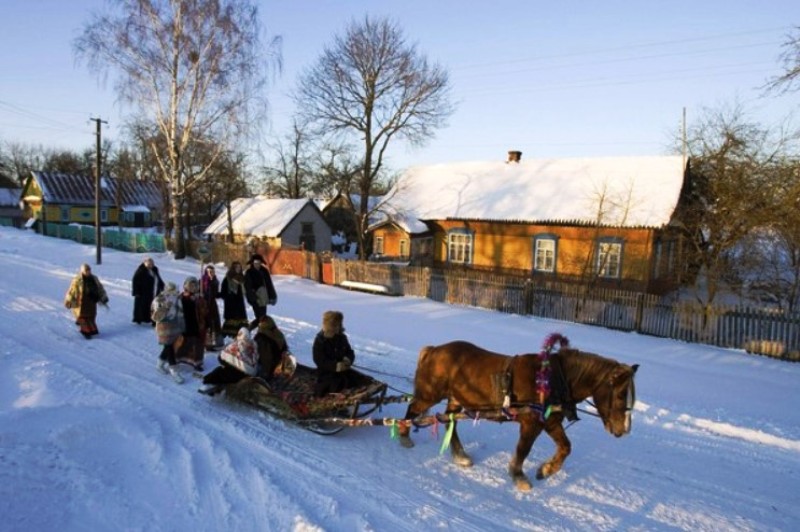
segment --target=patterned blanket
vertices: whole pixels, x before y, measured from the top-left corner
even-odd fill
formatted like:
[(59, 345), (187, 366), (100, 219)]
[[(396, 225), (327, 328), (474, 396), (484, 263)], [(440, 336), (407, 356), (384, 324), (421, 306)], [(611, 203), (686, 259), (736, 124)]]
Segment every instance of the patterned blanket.
[(365, 384), (356, 388), (346, 389), (339, 393), (328, 394), (322, 397), (314, 397), (314, 389), (316, 378), (316, 369), (299, 364), (292, 376), (275, 375), (268, 384), (257, 378), (248, 378), (226, 388), (226, 396), (252, 405), (286, 419), (312, 419), (351, 415), (350, 407), (379, 395), (386, 389), (386, 385), (363, 374)]

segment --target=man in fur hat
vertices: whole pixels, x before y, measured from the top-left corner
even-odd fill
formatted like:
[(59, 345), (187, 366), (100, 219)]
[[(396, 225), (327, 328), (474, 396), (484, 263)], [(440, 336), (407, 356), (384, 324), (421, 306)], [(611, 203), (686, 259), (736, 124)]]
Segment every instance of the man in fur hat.
[(343, 322), (343, 314), (338, 311), (326, 311), (323, 315), (322, 330), (317, 334), (313, 346), (313, 359), (317, 367), (317, 383), (315, 389), (315, 395), (319, 397), (328, 393), (333, 393), (360, 385), (361, 380), (359, 374), (352, 370), (351, 367), (355, 359), (355, 354), (344, 331)]

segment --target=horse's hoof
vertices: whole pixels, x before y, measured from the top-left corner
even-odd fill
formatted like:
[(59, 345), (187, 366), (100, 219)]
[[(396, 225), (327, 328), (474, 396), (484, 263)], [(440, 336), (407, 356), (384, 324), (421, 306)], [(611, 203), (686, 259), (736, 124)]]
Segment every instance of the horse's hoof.
[(469, 456), (465, 455), (454, 455), (453, 460), (456, 465), (467, 468), (473, 466), (473, 461)]
[(531, 491), (532, 487), (531, 483), (525, 475), (520, 475), (513, 478), (516, 489), (520, 491)]
[(546, 463), (538, 468), (536, 475), (536, 480), (542, 480), (556, 473), (560, 470), (560, 466), (556, 467), (550, 464)]
[(399, 436), (399, 441), (402, 447), (407, 448), (413, 448), (415, 444), (411, 438), (407, 436)]

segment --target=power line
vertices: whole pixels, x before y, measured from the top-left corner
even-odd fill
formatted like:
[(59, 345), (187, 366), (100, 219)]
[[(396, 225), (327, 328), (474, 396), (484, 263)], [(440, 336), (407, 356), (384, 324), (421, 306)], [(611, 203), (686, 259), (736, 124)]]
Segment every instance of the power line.
[(453, 67), (450, 70), (457, 70), (473, 68), (478, 68), (535, 61), (541, 61), (574, 57), (598, 55), (612, 52), (633, 50), (639, 48), (650, 48), (668, 45), (683, 44), (721, 39), (721, 38), (736, 37), (747, 35), (791, 30), (792, 26), (720, 34), (704, 37), (700, 37), (643, 43), (634, 44), (615, 47), (596, 49), (544, 56), (534, 56), (503, 61), (493, 61), (490, 63), (480, 63), (470, 64)]

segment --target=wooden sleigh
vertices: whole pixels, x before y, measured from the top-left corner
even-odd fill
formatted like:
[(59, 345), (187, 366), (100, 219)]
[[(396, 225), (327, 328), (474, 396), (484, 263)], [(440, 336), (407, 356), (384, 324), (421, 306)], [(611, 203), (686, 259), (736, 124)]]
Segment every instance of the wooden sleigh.
[(363, 373), (358, 373), (363, 379), (364, 384), (356, 388), (346, 389), (339, 393), (333, 393), (320, 397), (315, 397), (316, 369), (298, 363), (292, 375), (276, 373), (268, 383), (257, 377), (246, 378), (234, 384), (225, 387), (226, 397), (248, 404), (313, 432), (323, 435), (330, 435), (338, 433), (348, 426), (356, 425), (342, 421), (363, 419), (382, 406), (386, 398), (387, 385)]

